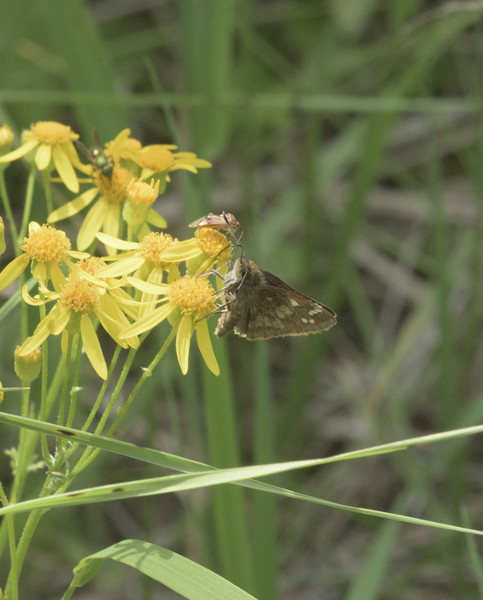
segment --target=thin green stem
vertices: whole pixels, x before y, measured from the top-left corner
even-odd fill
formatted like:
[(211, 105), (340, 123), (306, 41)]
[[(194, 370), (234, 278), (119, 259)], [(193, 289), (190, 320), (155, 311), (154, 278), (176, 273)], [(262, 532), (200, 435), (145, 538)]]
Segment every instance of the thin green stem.
[[(46, 421), (48, 410), (47, 406), (48, 390), (48, 337), (42, 346), (42, 352), (41, 397), (41, 403), (39, 417), (41, 421)], [(47, 467), (51, 470), (53, 467), (52, 459), (48, 448), (48, 444), (46, 435), (42, 433), (41, 437), (42, 455)], [(40, 305), (40, 319), (45, 318), (45, 305)], [(40, 291), (40, 297), (43, 298), (43, 295)]]
[(154, 369), (161, 359), (167, 350), (169, 346), (175, 337), (177, 332), (177, 328), (173, 328), (162, 347), (147, 369), (144, 369), (143, 374), (124, 404), (119, 410), (116, 419), (105, 436), (110, 437), (124, 416), (142, 386), (146, 382), (147, 377), (151, 376)]
[[(16, 470), (15, 472), (15, 476), (11, 494), (11, 503), (13, 504), (17, 502), (19, 489), (20, 485), (26, 474), (27, 468), (27, 461), (25, 455), (25, 443), (27, 432), (23, 427), (20, 431)], [(30, 388), (28, 388), (22, 391), (22, 408), (21, 413), (23, 417), (27, 418), (29, 410)]]
[(82, 343), (79, 335), (77, 342), (77, 347), (74, 368), (72, 387), (70, 395), (71, 395), (71, 399), (67, 421), (67, 427), (72, 427), (74, 419), (76, 409), (77, 399), (79, 388), (79, 382), (80, 362), (82, 354)]
[[(138, 382), (131, 392), (123, 406), (119, 408), (117, 416), (115, 420), (105, 435), (107, 437), (111, 436), (122, 419), (141, 388), (167, 350), (177, 333), (177, 328), (173, 328), (170, 333), (159, 352), (150, 364), (144, 371)], [(118, 383), (109, 402), (111, 409), (121, 389), (133, 358), (136, 351), (131, 350)], [(72, 476), (76, 475), (84, 469), (99, 453), (99, 449), (91, 449), (90, 453), (86, 450), (83, 455), (79, 460), (72, 472)], [(100, 435), (107, 417), (104, 418), (109, 411), (107, 409), (102, 419), (97, 428), (95, 433)]]
[[(7, 523), (10, 551), (11, 563), (12, 585), (12, 597), (14, 600), (18, 600), (18, 584), (17, 565), (16, 552), (17, 554), (14, 522), (14, 515), (7, 515), (6, 523)], [(2, 486), (0, 482), (0, 498), (4, 506), (7, 506), (9, 503)]]
[(4, 168), (0, 168), (0, 193), (7, 218), (9, 222), (13, 244), (14, 246), (15, 256), (20, 256), (20, 242), (17, 230), (12, 211), (5, 182), (4, 173), (5, 172)]
[(43, 182), (46, 200), (47, 215), (53, 212), (52, 191), (51, 189), (50, 172), (48, 169), (42, 171)]
[(36, 172), (36, 168), (35, 164), (31, 164), (30, 169), (27, 186), (25, 203), (21, 228), (18, 240), (20, 245), (21, 240), (24, 238), (27, 233), (31, 210), (32, 204)]
[(17, 556), (17, 552), (15, 536), (14, 515), (7, 515), (7, 525), (8, 529), (10, 550), (11, 564), (11, 571), (10, 569), (12, 583), (11, 590), (11, 594), (12, 600), (18, 600), (18, 579)]
[(59, 426), (63, 426), (64, 422), (65, 410), (66, 406), (68, 385), (70, 376), (71, 364), (72, 349), (73, 343), (73, 336), (67, 329), (68, 337), (66, 359), (64, 366), (63, 377), (63, 381), (61, 394), (59, 408), (58, 418), (57, 422)]
[(106, 380), (103, 384), (96, 400), (92, 408), (88, 418), (83, 426), (82, 431), (87, 431), (94, 418), (101, 403), (115, 367), (121, 351), (122, 347), (118, 344), (115, 351), (111, 361), (108, 373), (108, 376)]

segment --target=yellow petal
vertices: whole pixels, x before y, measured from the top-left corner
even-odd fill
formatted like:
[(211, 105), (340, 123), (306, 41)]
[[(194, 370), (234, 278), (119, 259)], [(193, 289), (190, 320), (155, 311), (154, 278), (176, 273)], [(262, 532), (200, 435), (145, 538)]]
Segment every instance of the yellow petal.
[(182, 318), (178, 328), (176, 339), (176, 351), (181, 371), (184, 375), (188, 372), (189, 356), (190, 344), (193, 327), (192, 326), (193, 317), (190, 315), (184, 315)]
[(81, 318), (81, 323), (80, 327), (82, 342), (88, 358), (96, 372), (103, 380), (107, 379), (108, 370), (96, 332), (88, 314), (83, 314)]
[(67, 326), (69, 322), (71, 315), (71, 311), (63, 309), (58, 309), (57, 306), (52, 310), (52, 314), (54, 311), (58, 312), (57, 316), (53, 319), (49, 326), (50, 330), (53, 335), (57, 335), (63, 331)]
[(66, 278), (64, 274), (58, 265), (59, 264), (51, 263), (50, 268), (50, 274), (53, 285), (55, 290), (60, 290), (62, 286), (66, 284)]
[(49, 144), (41, 143), (36, 153), (35, 160), (38, 170), (44, 170), (49, 166), (52, 154), (52, 146)]
[(121, 305), (124, 312), (130, 317), (134, 320), (137, 320), (139, 316), (139, 312), (137, 304), (129, 294), (121, 288), (110, 289), (109, 293), (116, 302)]
[(138, 243), (125, 241), (104, 233), (99, 232), (96, 235), (97, 238), (107, 246), (111, 246), (117, 249), (124, 250), (131, 250), (138, 249), (139, 245)]
[(105, 294), (100, 300), (95, 311), (100, 323), (113, 339), (119, 344), (124, 347), (130, 346), (134, 348), (139, 348), (139, 340), (137, 336), (133, 336), (122, 341), (119, 337), (120, 333), (129, 326), (129, 321), (116, 303), (116, 302), (109, 294)]
[(156, 309), (144, 318), (140, 319), (123, 331), (119, 337), (122, 339), (126, 339), (134, 335), (139, 335), (154, 328), (154, 327), (167, 318), (170, 313), (173, 309), (173, 307), (169, 302)]
[(165, 294), (168, 289), (171, 285), (159, 283), (153, 284), (155, 283), (146, 282), (136, 278), (132, 277), (128, 277), (127, 279), (130, 284), (137, 289), (147, 293), (159, 295)]
[(176, 170), (182, 169), (187, 170), (194, 173), (197, 173), (197, 169), (193, 166), (189, 164), (185, 163), (181, 163), (183, 164), (175, 164), (171, 166), (169, 170), (170, 172)]
[(125, 142), (129, 137), (131, 132), (130, 129), (124, 129), (115, 138), (110, 145), (109, 152), (114, 158), (115, 162), (119, 162), (120, 158), (120, 154), (123, 146)]
[(50, 214), (47, 220), (51, 223), (70, 217), (78, 213), (89, 204), (90, 204), (95, 197), (100, 191), (95, 187), (88, 190), (73, 200), (62, 206)]
[(147, 222), (159, 228), (165, 228), (167, 227), (167, 223), (165, 219), (155, 211), (152, 209), (150, 209), (147, 216)]
[(37, 349), (47, 338), (51, 333), (51, 324), (58, 315), (57, 307), (54, 308), (38, 325), (35, 330), (33, 335), (26, 340), (20, 347), (18, 353), (23, 356), (30, 353)]
[(6, 266), (0, 274), (0, 291), (6, 287), (16, 279), (25, 269), (28, 264), (30, 259), (27, 254), (22, 254), (16, 258)]
[(46, 263), (42, 262), (38, 262), (35, 266), (32, 271), (32, 276), (39, 281), (45, 283), (47, 279), (47, 274)]
[(131, 273), (137, 270), (144, 262), (144, 258), (137, 256), (133, 256), (128, 258), (123, 258), (112, 264), (106, 267), (102, 267), (97, 273), (100, 277), (117, 277)]
[(78, 193), (79, 189), (79, 183), (73, 167), (62, 145), (54, 145), (52, 150), (53, 152), (53, 158), (55, 167), (60, 177), (68, 189), (74, 193)]
[(100, 230), (106, 214), (109, 208), (108, 201), (102, 197), (95, 203), (89, 211), (79, 231), (77, 238), (77, 246), (79, 250), (86, 250), (95, 239), (96, 233)]
[(206, 317), (205, 318), (197, 322), (196, 326), (197, 336), (197, 341), (200, 352), (207, 366), (214, 375), (219, 376), (220, 372), (220, 369), (215, 356), (212, 345), (208, 326)]
[[(104, 232), (108, 235), (112, 237), (117, 237), (119, 229), (120, 213), (120, 203), (110, 203), (109, 208), (105, 216), (103, 228)], [(108, 253), (110, 253), (109, 250), (108, 248)]]
[(38, 140), (32, 139), (13, 151), (0, 157), (0, 163), (7, 162), (11, 162), (27, 154), (31, 150), (39, 144)]
[(200, 255), (202, 251), (195, 238), (179, 243), (163, 252), (159, 256), (159, 260), (165, 262), (180, 262)]

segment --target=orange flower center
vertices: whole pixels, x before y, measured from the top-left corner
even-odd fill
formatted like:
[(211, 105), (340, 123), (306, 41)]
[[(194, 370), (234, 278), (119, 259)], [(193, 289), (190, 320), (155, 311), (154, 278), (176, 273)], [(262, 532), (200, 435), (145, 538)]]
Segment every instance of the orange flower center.
[(178, 240), (173, 238), (168, 234), (152, 232), (145, 236), (139, 245), (140, 252), (145, 259), (157, 266), (165, 263), (159, 260), (159, 255), (164, 251), (176, 244)]
[(192, 277), (186, 276), (172, 283), (169, 289), (167, 295), (171, 303), (176, 305), (182, 310), (184, 314), (194, 314), (199, 317), (203, 317), (212, 312), (216, 302), (216, 296), (212, 287), (208, 280), (200, 277)]
[(102, 258), (98, 257), (88, 257), (90, 258), (83, 259), (77, 262), (77, 266), (83, 271), (95, 277), (96, 272), (100, 269), (107, 266), (107, 264)]
[(70, 127), (56, 122), (48, 121), (40, 121), (31, 125), (31, 131), (41, 144), (43, 143), (51, 145), (60, 144), (65, 144), (79, 137), (78, 135), (74, 133)]
[(42, 262), (49, 262), (58, 263), (64, 260), (71, 248), (71, 243), (63, 231), (58, 230), (47, 224), (32, 232), (23, 240), (22, 249), (32, 259)]
[(114, 167), (112, 177), (110, 178), (102, 176), (100, 172), (94, 172), (93, 177), (95, 185), (97, 186), (102, 195), (110, 201), (119, 203), (125, 201), (127, 196), (127, 188), (132, 178), (132, 174), (127, 170), (121, 167)]
[(81, 279), (67, 282), (62, 290), (59, 297), (59, 301), (62, 307), (70, 311), (82, 313), (86, 313), (93, 310), (100, 296), (99, 288), (94, 284), (84, 280)]
[(174, 158), (172, 153), (167, 149), (161, 145), (155, 145), (150, 147), (149, 147), (139, 155), (139, 159), (141, 167), (151, 169), (157, 172), (161, 172), (169, 170), (170, 167), (174, 165)]
[(195, 231), (195, 236), (198, 240), (203, 252), (213, 257), (217, 257), (219, 261), (228, 260), (232, 254), (232, 247), (225, 235), (211, 228), (200, 228)]

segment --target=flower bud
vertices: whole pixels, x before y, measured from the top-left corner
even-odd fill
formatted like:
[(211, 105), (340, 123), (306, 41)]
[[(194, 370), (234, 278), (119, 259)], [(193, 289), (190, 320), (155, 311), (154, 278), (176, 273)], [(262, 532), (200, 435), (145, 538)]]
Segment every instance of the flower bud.
[(21, 356), (19, 353), (20, 346), (17, 347), (14, 353), (15, 359), (15, 363), (14, 365), (17, 376), (25, 383), (29, 384), (39, 376), (41, 368), (41, 363), (42, 351), (40, 347), (28, 354)]
[(10, 152), (14, 136), (12, 131), (8, 125), (4, 125), (0, 127), (0, 154), (2, 155), (6, 154)]

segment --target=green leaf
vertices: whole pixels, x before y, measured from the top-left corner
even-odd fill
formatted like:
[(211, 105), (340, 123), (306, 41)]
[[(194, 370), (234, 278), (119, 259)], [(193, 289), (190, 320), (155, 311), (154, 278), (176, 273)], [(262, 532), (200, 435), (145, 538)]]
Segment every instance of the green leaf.
[(132, 539), (123, 541), (89, 556), (80, 561), (74, 570), (75, 578), (62, 600), (68, 600), (76, 588), (84, 585), (93, 577), (104, 562), (108, 558), (130, 566), (159, 582), (190, 600), (249, 600), (255, 598), (215, 573), (176, 553), (147, 542)]

